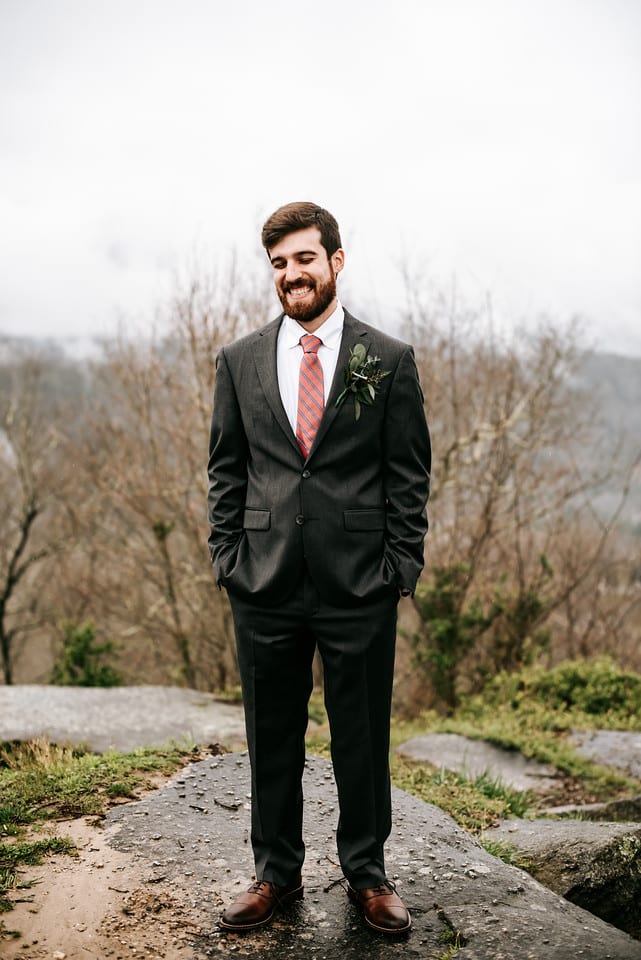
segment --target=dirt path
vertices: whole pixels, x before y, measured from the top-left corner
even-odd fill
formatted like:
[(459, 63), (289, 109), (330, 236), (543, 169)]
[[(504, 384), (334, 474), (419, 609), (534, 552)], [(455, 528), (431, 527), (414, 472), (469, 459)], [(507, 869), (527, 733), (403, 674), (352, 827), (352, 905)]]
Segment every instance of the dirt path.
[(18, 892), (14, 897), (15, 909), (3, 916), (6, 929), (19, 931), (21, 936), (0, 943), (0, 955), (7, 960), (94, 960), (142, 957), (152, 960), (192, 960), (194, 953), (189, 944), (190, 939), (202, 932), (190, 921), (187, 907), (170, 883), (150, 881), (147, 870), (129, 853), (117, 850), (110, 844), (120, 827), (112, 825), (104, 829), (95, 825), (94, 817), (50, 825), (50, 834), (70, 838), (78, 849), (78, 857), (60, 855), (47, 858), (41, 865), (21, 871), (21, 880), (34, 882), (32, 887)]

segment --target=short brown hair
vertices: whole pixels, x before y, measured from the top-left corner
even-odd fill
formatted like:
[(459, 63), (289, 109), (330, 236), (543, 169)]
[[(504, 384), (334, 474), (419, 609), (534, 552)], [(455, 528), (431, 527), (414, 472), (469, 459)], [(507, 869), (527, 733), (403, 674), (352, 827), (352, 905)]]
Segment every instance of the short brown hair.
[(265, 249), (268, 253), (282, 238), (291, 233), (314, 226), (318, 227), (321, 235), (321, 241), (329, 259), (342, 245), (337, 221), (330, 212), (313, 203), (301, 201), (289, 203), (277, 209), (266, 221), (262, 229), (261, 240)]

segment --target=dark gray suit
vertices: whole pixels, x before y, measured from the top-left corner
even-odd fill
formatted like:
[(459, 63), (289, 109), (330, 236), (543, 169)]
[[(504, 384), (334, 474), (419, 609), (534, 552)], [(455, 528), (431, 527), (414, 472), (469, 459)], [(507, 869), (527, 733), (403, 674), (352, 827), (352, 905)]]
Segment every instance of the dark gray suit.
[[(210, 551), (218, 583), (228, 590), (234, 615), (252, 769), (252, 836), (258, 878), (285, 885), (291, 881), (303, 860), (301, 778), (313, 649), (317, 644), (324, 664), (326, 701), (332, 734), (332, 750), (340, 803), (338, 845), (343, 871), (354, 887), (370, 886), (384, 879), (383, 845), (391, 827), (388, 746), (398, 587), (413, 589), (423, 565), (423, 543), (427, 527), (425, 507), (429, 489), (430, 443), (412, 348), (356, 320), (346, 312), (336, 372), (319, 430), (308, 458), (304, 462), (280, 398), (275, 349), (281, 318), (223, 349), (219, 356), (210, 443), (209, 476)], [(350, 348), (361, 342), (389, 373), (383, 380), (372, 406), (364, 406), (357, 422), (351, 395), (337, 408)]]

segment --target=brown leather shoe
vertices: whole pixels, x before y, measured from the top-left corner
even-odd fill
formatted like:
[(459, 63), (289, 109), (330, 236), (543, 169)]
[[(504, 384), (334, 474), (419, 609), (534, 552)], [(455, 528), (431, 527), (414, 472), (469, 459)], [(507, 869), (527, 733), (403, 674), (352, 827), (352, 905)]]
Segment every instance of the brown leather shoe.
[(388, 880), (375, 887), (355, 890), (348, 884), (348, 897), (363, 910), (365, 922), (373, 929), (382, 933), (394, 935), (405, 933), (411, 929), (411, 917), (401, 898), (396, 892), (394, 884)]
[(238, 932), (257, 928), (270, 922), (276, 910), (295, 900), (302, 898), (304, 891), (300, 876), (293, 884), (286, 886), (279, 886), (268, 881), (256, 881), (242, 894), (226, 908), (219, 922), (220, 927), (226, 930)]

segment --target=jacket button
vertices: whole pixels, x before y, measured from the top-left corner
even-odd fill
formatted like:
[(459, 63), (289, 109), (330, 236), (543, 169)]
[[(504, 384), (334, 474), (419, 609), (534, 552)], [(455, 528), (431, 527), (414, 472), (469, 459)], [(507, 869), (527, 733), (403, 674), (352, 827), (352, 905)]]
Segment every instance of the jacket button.
[(300, 526), (304, 524), (305, 520), (303, 515), (297, 515), (295, 519), (295, 523)]
[(311, 477), (311, 472), (307, 469), (305, 469), (302, 473), (302, 477), (303, 479), (307, 479)]

